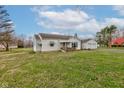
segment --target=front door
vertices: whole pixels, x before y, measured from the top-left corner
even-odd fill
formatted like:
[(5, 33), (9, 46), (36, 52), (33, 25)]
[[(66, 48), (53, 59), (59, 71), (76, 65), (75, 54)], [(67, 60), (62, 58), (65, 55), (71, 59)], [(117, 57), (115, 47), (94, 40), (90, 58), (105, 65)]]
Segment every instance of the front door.
[(75, 49), (77, 48), (78, 44), (77, 42), (73, 42), (72, 44), (72, 48)]

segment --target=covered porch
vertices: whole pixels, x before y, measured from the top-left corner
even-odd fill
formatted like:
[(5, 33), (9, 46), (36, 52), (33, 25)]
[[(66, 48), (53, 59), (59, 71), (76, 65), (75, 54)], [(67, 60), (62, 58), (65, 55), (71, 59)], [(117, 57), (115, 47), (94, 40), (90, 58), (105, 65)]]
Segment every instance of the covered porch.
[(77, 46), (77, 42), (73, 42), (65, 41), (61, 41), (60, 44), (60, 49), (66, 51), (72, 51), (76, 50)]

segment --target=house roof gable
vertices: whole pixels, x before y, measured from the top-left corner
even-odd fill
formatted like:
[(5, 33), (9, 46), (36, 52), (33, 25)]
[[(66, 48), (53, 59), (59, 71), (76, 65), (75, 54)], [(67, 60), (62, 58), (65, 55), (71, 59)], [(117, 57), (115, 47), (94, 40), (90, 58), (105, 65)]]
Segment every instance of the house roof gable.
[(39, 33), (40, 37), (43, 39), (58, 39), (67, 40), (71, 37), (73, 36), (60, 35), (54, 34)]
[(53, 39), (64, 40), (68, 40), (72, 38), (74, 38), (78, 40), (81, 40), (79, 38), (74, 36), (64, 35), (53, 34), (39, 33), (40, 34), (35, 34), (34, 36), (36, 40), (42, 40), (40, 39), (44, 40), (49, 39)]
[(39, 36), (40, 35), (36, 35), (36, 33), (34, 36), (36, 40), (41, 40)]

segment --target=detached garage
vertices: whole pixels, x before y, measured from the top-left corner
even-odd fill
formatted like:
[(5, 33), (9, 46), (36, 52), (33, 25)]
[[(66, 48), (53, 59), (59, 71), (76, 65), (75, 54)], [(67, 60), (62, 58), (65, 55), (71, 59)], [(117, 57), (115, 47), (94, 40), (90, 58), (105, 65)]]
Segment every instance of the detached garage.
[(83, 49), (97, 49), (97, 42), (93, 39), (84, 39), (86, 40), (81, 40), (82, 48)]

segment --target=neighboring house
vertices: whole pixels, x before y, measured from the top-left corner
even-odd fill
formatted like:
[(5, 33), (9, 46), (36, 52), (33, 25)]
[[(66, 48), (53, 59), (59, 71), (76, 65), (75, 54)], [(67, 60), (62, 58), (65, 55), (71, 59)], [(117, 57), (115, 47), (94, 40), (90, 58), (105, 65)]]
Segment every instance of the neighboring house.
[(86, 40), (81, 40), (81, 43), (82, 49), (97, 49), (97, 45), (98, 46), (96, 41), (93, 39), (84, 39)]
[(11, 49), (18, 48), (17, 44), (13, 44), (9, 45), (9, 48)]
[(35, 35), (34, 34), (33, 43), (33, 49), (35, 52), (40, 51), (53, 51), (66, 50), (64, 51), (71, 50), (80, 50), (81, 48), (81, 40), (77, 38), (79, 37), (75, 36), (68, 36), (64, 35), (50, 34), (40, 33)]
[[(11, 49), (18, 48), (17, 44), (9, 44), (9, 49)], [(0, 45), (0, 50), (4, 50), (5, 48), (5, 46), (1, 44)]]
[(122, 31), (115, 31), (112, 35), (112, 39), (111, 43), (112, 47), (116, 46), (114, 47), (119, 46), (117, 47), (121, 46), (119, 47), (123, 46), (124, 48), (124, 31), (120, 30)]
[(5, 48), (1, 43), (0, 45), (0, 50)]
[(112, 46), (124, 46), (124, 38), (123, 37), (119, 37), (119, 38), (112, 39), (112, 43), (111, 41)]

